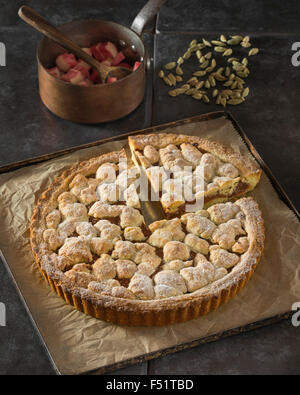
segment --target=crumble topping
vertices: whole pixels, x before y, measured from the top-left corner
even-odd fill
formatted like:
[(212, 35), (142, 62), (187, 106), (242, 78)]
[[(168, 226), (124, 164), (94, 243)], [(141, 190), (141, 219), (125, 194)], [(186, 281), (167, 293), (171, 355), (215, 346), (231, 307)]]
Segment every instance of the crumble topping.
[[(188, 293), (192, 293), (226, 276), (230, 270), (240, 262), (241, 256), (249, 249), (249, 241), (246, 229), (246, 217), (237, 204), (231, 202), (214, 204), (206, 210), (177, 214), (176, 218), (166, 219), (152, 223), (146, 232), (143, 216), (140, 211), (140, 204), (136, 183), (139, 174), (135, 168), (121, 171), (116, 163), (103, 163), (91, 177), (77, 174), (69, 184), (69, 190), (58, 195), (57, 206), (46, 217), (46, 229), (43, 234), (43, 238), (52, 252), (50, 261), (73, 283), (92, 292), (113, 296), (118, 298), (147, 300), (169, 298)], [(142, 150), (134, 153), (141, 158), (148, 172), (153, 171), (153, 186), (161, 193), (160, 197), (164, 208), (177, 207), (188, 201), (192, 201), (196, 195), (222, 187), (240, 176), (238, 168), (229, 163), (224, 162), (212, 154), (200, 151), (194, 144), (183, 143), (178, 145), (171, 144), (158, 149), (148, 144)], [(175, 168), (174, 178), (164, 180), (162, 174)], [(184, 185), (188, 197), (183, 200), (178, 197), (182, 191)], [(185, 173), (184, 166), (192, 167), (192, 173)], [(161, 175), (155, 187), (154, 179), (157, 174)], [(203, 170), (204, 180), (199, 170)]]

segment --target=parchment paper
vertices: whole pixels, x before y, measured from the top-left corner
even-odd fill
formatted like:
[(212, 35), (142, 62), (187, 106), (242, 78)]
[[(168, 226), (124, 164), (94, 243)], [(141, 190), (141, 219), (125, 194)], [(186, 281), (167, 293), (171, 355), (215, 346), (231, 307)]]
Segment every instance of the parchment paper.
[[(102, 367), (195, 340), (290, 311), (293, 303), (300, 300), (300, 225), (293, 212), (282, 202), (264, 174), (258, 186), (253, 193), (259, 204), (265, 221), (266, 237), (264, 254), (252, 278), (244, 289), (233, 299), (213, 313), (188, 322), (167, 327), (123, 327), (107, 323), (85, 315), (67, 304), (50, 289), (35, 266), (29, 243), (28, 226), (35, 200), (57, 174), (74, 163), (102, 153), (118, 149), (124, 144), (125, 140), (78, 151), (60, 158), (0, 175), (0, 206), (1, 212), (0, 247), (23, 295), (51, 355), (59, 371), (63, 374), (75, 374)], [(230, 122), (224, 118), (183, 125), (169, 131), (199, 135), (229, 145), (245, 154), (251, 155)]]

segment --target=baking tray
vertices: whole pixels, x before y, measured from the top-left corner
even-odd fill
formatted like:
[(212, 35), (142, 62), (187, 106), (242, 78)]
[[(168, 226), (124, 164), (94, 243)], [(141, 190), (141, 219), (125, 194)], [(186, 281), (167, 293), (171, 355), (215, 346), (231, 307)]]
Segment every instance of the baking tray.
[[(216, 119), (224, 117), (231, 122), (234, 128), (238, 133), (255, 159), (264, 171), (277, 193), (279, 197), (294, 213), (300, 221), (300, 216), (297, 210), (269, 168), (264, 162), (245, 133), (241, 128), (230, 112), (223, 111), (220, 111), (175, 121), (160, 125), (155, 126), (100, 140), (90, 143), (73, 147), (65, 150), (58, 151), (45, 155), (21, 161), (8, 164), (0, 167), (0, 174), (9, 172), (20, 168), (49, 160), (82, 149), (97, 146), (111, 141), (115, 141), (126, 138), (126, 136), (137, 134), (146, 134), (159, 132), (186, 124)], [(201, 344), (210, 342), (272, 324), (281, 320), (290, 318), (293, 312), (287, 311), (286, 313), (278, 315), (243, 326), (232, 329), (203, 338), (184, 343), (155, 352), (150, 353), (91, 371), (84, 372), (84, 374), (102, 374), (125, 367), (125, 366), (132, 365), (156, 358), (185, 349), (197, 346)], [(0, 250), (0, 256), (12, 278), (13, 281), (30, 317), (32, 322), (42, 341), (57, 374), (60, 374), (40, 334), (36, 324), (17, 284), (13, 276), (2, 252)]]

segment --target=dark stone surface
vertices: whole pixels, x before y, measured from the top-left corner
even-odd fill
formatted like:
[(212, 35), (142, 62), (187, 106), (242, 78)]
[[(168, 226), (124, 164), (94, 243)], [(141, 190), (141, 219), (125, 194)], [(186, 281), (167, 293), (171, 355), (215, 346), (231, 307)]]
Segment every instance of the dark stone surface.
[(168, 0), (159, 15), (157, 27), (158, 31), (167, 32), (165, 31), (186, 32), (190, 31), (207, 32), (213, 32), (220, 31), (224, 33), (238, 32), (242, 33), (249, 32), (299, 32), (300, 3), (296, 0), (289, 0), (287, 3), (280, 0), (253, 0), (249, 1), (241, 0), (224, 0), (206, 1), (192, 0), (188, 1), (176, 0)]
[[(299, 179), (300, 160), (299, 151), (300, 136), (299, 132), (300, 118), (299, 108), (300, 104), (300, 69), (292, 66), (291, 61), (292, 52), (291, 47), (292, 43), (297, 41), (298, 36), (285, 34), (286, 35), (253, 35), (251, 40), (254, 46), (260, 48), (260, 54), (248, 58), (250, 74), (245, 83), (250, 87), (250, 93), (245, 103), (237, 106), (227, 106), (226, 110), (230, 111), (242, 127), (261, 156), (263, 158), (296, 206), (300, 210), (300, 189), (295, 187), (295, 179)], [(155, 125), (208, 112), (222, 110), (222, 106), (216, 105), (213, 99), (208, 105), (189, 96), (183, 95), (174, 98), (169, 97), (167, 93), (171, 88), (164, 84), (157, 74), (161, 67), (171, 60), (175, 60), (184, 53), (189, 43), (193, 38), (201, 40), (202, 33), (184, 34), (166, 34), (156, 35), (155, 48), (156, 48), (155, 59), (154, 87), (155, 95), (153, 120)], [(190, 58), (183, 66), (185, 81), (192, 76), (193, 71), (197, 70), (197, 60)], [(241, 57), (247, 53), (247, 49), (242, 49), (235, 52)], [(208, 39), (217, 39), (219, 34), (205, 34)], [(223, 57), (216, 55), (217, 64), (223, 65)], [(223, 85), (218, 85), (221, 90)]]
[[(261, 47), (261, 55), (251, 58), (251, 73), (248, 80), (251, 92), (245, 105), (229, 108), (295, 204), (299, 209), (300, 191), (295, 185), (299, 176), (299, 135), (300, 68), (291, 67), (291, 43), (298, 40), (299, 1), (293, 0), (288, 2), (255, 0), (248, 2), (224, 0), (211, 2), (168, 0), (158, 19), (157, 30), (163, 32), (156, 36), (155, 49), (156, 73), (162, 65), (181, 54), (184, 48), (193, 38), (218, 36), (214, 33), (251, 32), (255, 46)], [(0, 1), (0, 40), (6, 44), (8, 53), (7, 67), (0, 67), (0, 120), (0, 165), (33, 157), (129, 131), (149, 126), (152, 121), (157, 124), (216, 110), (223, 108), (213, 104), (205, 105), (185, 96), (173, 99), (167, 95), (168, 88), (155, 75), (153, 87), (150, 77), (144, 103), (132, 114), (122, 120), (110, 124), (91, 126), (77, 125), (57, 118), (44, 108), (38, 97), (35, 57), (35, 51), (40, 35), (24, 24), (17, 16), (17, 11), (22, 1)], [(118, 370), (114, 374), (201, 374), (255, 374), (300, 374), (300, 341), (299, 328), (293, 328), (289, 320), (271, 326), (187, 350), (159, 359)], [(11, 279), (4, 266), (0, 264), (0, 301), (7, 305), (7, 327), (0, 327), (0, 374), (55, 374), (43, 345), (32, 324)], [(129, 26), (139, 9), (146, 3), (142, 0), (119, 1), (115, 0), (87, 0), (83, 3), (77, 0), (44, 1), (28, 0), (26, 4), (33, 7), (53, 23), (58, 25), (75, 19), (98, 18), (113, 20)], [(152, 51), (153, 39), (151, 34), (146, 34), (146, 47)], [(152, 89), (154, 93), (154, 106), (152, 115)], [(195, 33), (186, 35), (187, 30)]]
[[(124, 118), (111, 123), (91, 125), (82, 125), (63, 120), (52, 114), (41, 102), (38, 91), (37, 68), (35, 57), (36, 46), (40, 39), (40, 34), (29, 27), (23, 28), (0, 28), (1, 41), (5, 43), (7, 51), (7, 67), (0, 67), (0, 117), (1, 121), (0, 132), (0, 165), (42, 155), (63, 149), (149, 126), (151, 121), (152, 91), (152, 71), (148, 72), (146, 91), (144, 100), (136, 110)], [(153, 36), (146, 32), (143, 37), (147, 49), (152, 55), (153, 41)]]
[[(113, 21), (129, 27), (132, 23), (136, 15), (145, 4), (145, 0), (128, 0), (124, 1), (114, 0), (86, 0), (83, 2), (80, 0), (29, 0), (25, 1), (19, 0), (0, 0), (0, 26), (4, 26), (17, 25), (22, 27), (26, 24), (18, 16), (18, 9), (25, 4), (32, 8), (46, 18), (53, 24), (57, 26), (74, 20), (85, 19), (99, 19)], [(146, 28), (146, 30), (152, 30), (155, 24), (155, 20), (152, 20)]]
[(8, 375), (21, 374), (26, 375), (55, 374), (55, 370), (53, 369), (42, 341), (35, 330), (33, 325), (11, 279), (11, 277), (0, 260), (0, 301), (6, 305), (6, 326), (0, 326), (0, 375)]
[(284, 374), (299, 375), (300, 371), (300, 355), (299, 351), (300, 337), (300, 333), (299, 328), (292, 327), (291, 322), (287, 320), (272, 325), (268, 327), (261, 328), (245, 333), (219, 340), (215, 342), (205, 344), (157, 359), (150, 362), (148, 374), (175, 374), (182, 375), (186, 374), (207, 375), (227, 374), (234, 375), (240, 374), (251, 375), (264, 375), (268, 374), (275, 375)]

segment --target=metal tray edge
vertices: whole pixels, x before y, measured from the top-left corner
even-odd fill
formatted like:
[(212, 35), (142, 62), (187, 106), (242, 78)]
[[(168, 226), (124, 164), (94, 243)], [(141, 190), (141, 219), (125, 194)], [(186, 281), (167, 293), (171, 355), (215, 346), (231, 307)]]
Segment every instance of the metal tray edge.
[[(0, 166), (0, 174), (10, 172), (18, 169), (50, 160), (79, 150), (96, 146), (109, 142), (123, 139), (131, 135), (140, 134), (145, 134), (159, 132), (169, 128), (183, 125), (187, 123), (197, 122), (224, 117), (231, 121), (235, 129), (241, 137), (255, 159), (263, 169), (281, 199), (293, 212), (300, 222), (300, 215), (295, 207), (269, 168), (265, 163), (245, 133), (231, 113), (226, 111), (218, 111), (157, 125), (107, 138), (88, 143), (36, 157), (2, 166)], [(86, 375), (103, 374), (132, 365), (140, 363), (163, 356), (182, 350), (198, 346), (198, 345), (214, 341), (265, 326), (290, 318), (292, 311), (288, 312), (248, 324), (245, 326), (231, 329), (203, 338), (160, 350), (114, 364), (91, 370), (78, 374), (81, 375)], [(7, 269), (12, 279), (20, 297), (48, 355), (51, 362), (57, 374), (62, 374), (57, 367), (35, 322), (23, 296), (1, 250), (0, 251), (0, 257)]]

